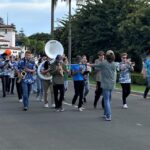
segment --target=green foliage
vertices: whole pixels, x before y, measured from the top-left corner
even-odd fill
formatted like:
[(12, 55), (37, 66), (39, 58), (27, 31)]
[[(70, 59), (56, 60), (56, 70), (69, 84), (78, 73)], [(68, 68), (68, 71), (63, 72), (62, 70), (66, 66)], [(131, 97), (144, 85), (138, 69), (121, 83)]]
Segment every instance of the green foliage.
[[(146, 84), (146, 80), (144, 79), (142, 74), (140, 73), (131, 73), (131, 80), (132, 84), (141, 85), (145, 85)], [(117, 82), (119, 82), (119, 73), (117, 73)]]
[[(144, 48), (150, 44), (150, 5), (148, 4), (148, 0), (89, 0), (91, 1), (86, 1), (86, 5), (84, 5), (78, 9), (76, 14), (72, 17), (71, 21), (72, 31), (72, 57), (78, 54), (85, 54), (89, 56), (93, 56), (94, 59), (98, 51), (101, 50), (107, 51), (105, 50), (111, 49), (115, 51), (115, 53), (127, 52), (133, 58), (135, 54), (143, 57), (144, 56), (139, 54), (144, 54)], [(56, 31), (57, 34), (56, 39), (58, 38), (63, 44), (66, 51), (68, 46), (68, 19), (59, 21), (64, 25), (59, 32)], [(139, 64), (141, 57), (137, 59), (134, 58), (135, 63)], [(140, 67), (136, 66), (136, 71), (140, 72), (141, 68), (141, 62)], [(134, 48), (134, 53), (132, 52)]]
[(142, 74), (134, 73), (131, 75), (132, 83), (134, 84), (141, 85), (145, 85), (146, 84), (146, 80), (143, 78)]

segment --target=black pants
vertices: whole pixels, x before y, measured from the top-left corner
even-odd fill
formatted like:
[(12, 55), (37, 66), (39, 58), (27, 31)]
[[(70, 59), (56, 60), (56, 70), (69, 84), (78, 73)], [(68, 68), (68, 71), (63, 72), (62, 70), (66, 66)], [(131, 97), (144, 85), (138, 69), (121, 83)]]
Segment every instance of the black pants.
[(75, 104), (78, 97), (79, 95), (79, 99), (78, 108), (82, 107), (82, 105), (83, 101), (82, 103), (83, 96), (84, 86), (84, 81), (74, 81), (74, 86), (75, 94), (72, 101), (73, 106)]
[(18, 99), (22, 99), (22, 84), (21, 83), (23, 82), (17, 83), (18, 77), (16, 80), (16, 88), (18, 96)]
[(14, 92), (14, 86), (15, 78), (9, 78), (8, 89), (8, 90), (12, 95)]
[(122, 96), (123, 104), (126, 104), (126, 98), (129, 96), (131, 89), (130, 83), (121, 83), (122, 89)]
[[(102, 94), (101, 82), (99, 81), (97, 81), (96, 84), (95, 96), (94, 103), (94, 107), (96, 108), (98, 102), (100, 98), (100, 97)], [(104, 101), (102, 97), (102, 104), (101, 102), (102, 108), (104, 108)]]
[(2, 87), (3, 97), (6, 97), (6, 76), (2, 76), (1, 79), (2, 83)]
[[(58, 85), (53, 85), (54, 94), (55, 106), (56, 109), (61, 108), (62, 108), (62, 103), (64, 96), (64, 84), (56, 84)], [(60, 95), (59, 96), (59, 94), (60, 94)]]
[(146, 87), (144, 93), (144, 98), (146, 98), (148, 93), (150, 89), (149, 87)]

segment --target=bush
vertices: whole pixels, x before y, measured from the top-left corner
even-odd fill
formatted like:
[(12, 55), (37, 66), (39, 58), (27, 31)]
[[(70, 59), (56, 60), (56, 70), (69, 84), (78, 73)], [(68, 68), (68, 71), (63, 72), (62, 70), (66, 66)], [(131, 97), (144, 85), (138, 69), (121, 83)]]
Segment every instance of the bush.
[(131, 75), (132, 83), (134, 84), (141, 85), (145, 85), (146, 84), (146, 80), (144, 79), (142, 74), (136, 73), (132, 73)]
[[(146, 84), (146, 80), (144, 79), (142, 74), (138, 73), (131, 73), (131, 82), (132, 84), (141, 85), (145, 85)], [(119, 73), (117, 73), (117, 83), (119, 80)]]

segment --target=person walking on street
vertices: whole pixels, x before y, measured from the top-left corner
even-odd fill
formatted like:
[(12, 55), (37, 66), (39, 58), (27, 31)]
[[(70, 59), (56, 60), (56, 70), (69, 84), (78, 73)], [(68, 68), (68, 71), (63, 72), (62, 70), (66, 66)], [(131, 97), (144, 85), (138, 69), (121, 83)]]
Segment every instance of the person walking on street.
[(126, 109), (128, 108), (127, 102), (126, 100), (129, 95), (131, 91), (131, 73), (134, 69), (133, 66), (134, 66), (129, 58), (128, 60), (127, 57), (127, 53), (122, 53), (121, 56), (121, 60), (122, 60), (119, 65), (120, 74), (119, 81), (121, 85), (122, 89), (122, 94), (123, 108)]
[(114, 89), (116, 82), (116, 65), (114, 61), (115, 59), (115, 55), (113, 51), (112, 50), (108, 50), (106, 53), (106, 61), (105, 59), (102, 63), (96, 64), (89, 64), (89, 66), (96, 67), (100, 69), (101, 71), (101, 86), (103, 90), (104, 104), (104, 114), (103, 118), (104, 117), (106, 121), (111, 121), (112, 118), (111, 105), (112, 90)]
[[(100, 70), (95, 67), (94, 72), (95, 70), (95, 74), (96, 86), (95, 95), (94, 102), (95, 103), (93, 104), (95, 109), (97, 106), (98, 100), (99, 102), (100, 97), (102, 94), (101, 79), (101, 70)], [(99, 51), (98, 54), (98, 59), (95, 60), (95, 64), (98, 64), (103, 62), (104, 61), (105, 53), (103, 51)], [(103, 109), (104, 107), (104, 102), (103, 97), (101, 101), (102, 107)]]

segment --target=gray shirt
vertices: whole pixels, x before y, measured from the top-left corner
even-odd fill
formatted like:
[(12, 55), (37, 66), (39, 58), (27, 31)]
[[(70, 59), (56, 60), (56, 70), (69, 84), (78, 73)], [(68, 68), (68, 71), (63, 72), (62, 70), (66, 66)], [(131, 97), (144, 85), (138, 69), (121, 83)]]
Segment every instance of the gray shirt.
[[(101, 80), (101, 70), (100, 72), (99, 67), (95, 67), (95, 80), (100, 82)], [(103, 61), (101, 61), (98, 59), (95, 60), (95, 65), (96, 65), (102, 62)]]
[(92, 65), (92, 67), (95, 67), (101, 71), (101, 86), (103, 89), (107, 89), (110, 90), (114, 89), (116, 81), (116, 67), (115, 62), (110, 63), (106, 60), (104, 60), (104, 61), (96, 65), (97, 64)]

